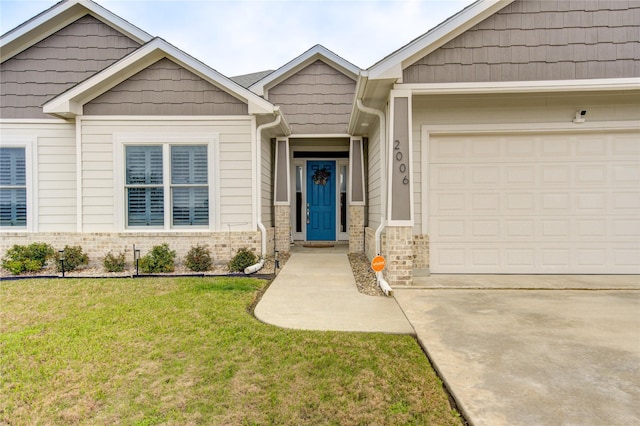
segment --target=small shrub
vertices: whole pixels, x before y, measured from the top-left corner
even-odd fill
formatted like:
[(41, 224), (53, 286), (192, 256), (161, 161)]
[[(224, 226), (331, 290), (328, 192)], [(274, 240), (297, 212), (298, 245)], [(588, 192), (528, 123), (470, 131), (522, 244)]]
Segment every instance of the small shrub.
[(26, 270), (25, 267), (25, 261), (15, 260), (3, 259), (2, 265), (3, 269), (7, 270), (11, 273), (15, 275), (17, 275), (21, 273)]
[[(87, 254), (84, 253), (81, 246), (64, 246), (64, 255), (65, 259), (64, 266), (65, 271), (72, 271), (77, 269), (83, 265), (87, 265), (89, 260)], [(61, 255), (58, 251), (55, 254), (56, 266), (59, 273), (62, 270), (61, 267), (62, 266), (60, 261)]]
[(51, 258), (54, 254), (54, 250), (52, 246), (46, 243), (33, 243), (27, 246), (14, 244), (5, 254), (2, 260), (2, 267), (15, 275), (19, 274), (26, 271), (31, 272), (35, 272), (41, 270), (46, 263), (47, 259)]
[(244, 271), (245, 268), (254, 264), (257, 263), (257, 256), (253, 252), (246, 248), (241, 248), (231, 260), (228, 265), (230, 272), (239, 271)]
[(185, 263), (188, 268), (193, 271), (200, 272), (206, 271), (210, 270), (212, 265), (212, 261), (209, 250), (207, 246), (199, 245), (191, 247), (185, 258)]
[(165, 243), (161, 245), (154, 246), (150, 252), (139, 260), (139, 268), (142, 273), (166, 273), (173, 272), (175, 268), (174, 264), (176, 255), (175, 251), (170, 250), (168, 244)]
[(25, 271), (32, 272), (36, 272), (42, 269), (43, 265), (41, 261), (33, 259), (29, 259), (24, 262), (24, 267)]
[(120, 272), (124, 271), (125, 265), (125, 254), (122, 252), (114, 255), (112, 252), (108, 252), (103, 261), (103, 266), (106, 271), (111, 272)]

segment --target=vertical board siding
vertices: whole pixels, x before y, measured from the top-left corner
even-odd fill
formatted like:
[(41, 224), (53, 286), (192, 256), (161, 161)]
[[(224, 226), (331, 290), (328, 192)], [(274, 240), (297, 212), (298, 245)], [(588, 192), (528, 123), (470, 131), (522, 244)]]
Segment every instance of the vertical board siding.
[(640, 1), (613, 1), (518, 0), (403, 70), (403, 82), (408, 83), (429, 83), (503, 81), (558, 80), (640, 77)]
[(355, 81), (323, 62), (318, 60), (275, 86), (269, 89), (269, 101), (280, 106), (292, 128), (292, 132), (296, 134), (317, 134), (346, 133), (355, 91)]
[(272, 227), (275, 225), (273, 215), (273, 173), (272, 173), (274, 165), (272, 153), (272, 146), (269, 138), (263, 136), (261, 154), (261, 204), (261, 216), (263, 224), (266, 228)]
[(168, 59), (163, 58), (88, 103), (84, 107), (84, 114), (90, 115), (246, 115), (248, 111), (248, 105)]
[[(230, 231), (235, 232), (249, 230), (252, 218), (251, 120), (248, 118), (210, 121), (169, 120), (165, 121), (92, 120), (86, 119), (82, 121), (83, 207), (83, 216), (84, 232), (118, 232), (115, 216), (118, 208), (124, 210), (124, 200), (117, 199), (114, 189), (116, 173), (123, 173), (123, 170), (115, 170), (113, 164), (115, 140), (118, 136), (173, 135), (182, 137), (192, 134), (200, 136), (209, 134), (218, 136), (219, 146), (218, 158), (211, 165), (211, 179), (209, 184), (218, 188), (220, 204), (215, 206), (215, 199), (210, 204), (210, 218), (213, 225), (219, 220), (221, 228), (213, 231)], [(218, 183), (213, 181), (216, 170), (219, 177)], [(219, 212), (219, 218), (214, 217), (217, 207)]]
[(381, 199), (381, 174), (380, 169), (385, 166), (381, 163), (380, 150), (380, 127), (378, 122), (369, 137), (369, 142), (368, 153), (369, 157), (368, 170), (368, 204), (369, 208), (368, 213), (369, 214), (368, 221), (369, 227), (375, 230), (380, 224), (380, 220), (381, 214), (386, 215), (386, 212), (382, 212)]
[[(76, 232), (76, 164), (75, 125), (66, 123), (32, 124), (27, 125), (21, 124), (3, 123), (0, 127), (0, 140), (5, 143), (29, 139), (34, 139), (37, 145), (31, 148), (37, 150), (37, 163), (33, 169), (38, 171), (38, 176), (33, 177), (38, 190), (33, 196), (34, 201), (38, 206), (35, 218), (38, 224), (38, 232)], [(34, 205), (28, 205), (28, 209), (34, 209)], [(31, 157), (26, 161), (32, 161)]]
[(41, 106), (49, 100), (87, 78), (117, 61), (139, 47), (139, 44), (118, 32), (90, 15), (86, 15), (78, 20), (6, 61), (0, 64), (0, 118), (51, 118), (42, 112)]

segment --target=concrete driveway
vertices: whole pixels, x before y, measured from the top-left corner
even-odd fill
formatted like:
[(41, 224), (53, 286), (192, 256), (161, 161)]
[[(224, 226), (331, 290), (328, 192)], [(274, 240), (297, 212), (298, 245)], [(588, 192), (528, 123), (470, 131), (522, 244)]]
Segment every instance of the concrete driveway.
[(395, 288), (395, 297), (415, 329), (419, 339), (467, 419), (474, 425), (622, 425), (640, 424), (640, 278), (636, 276), (571, 277), (567, 276), (459, 276), (457, 287), (455, 276), (439, 277), (434, 275), (431, 280), (421, 279), (422, 289)]

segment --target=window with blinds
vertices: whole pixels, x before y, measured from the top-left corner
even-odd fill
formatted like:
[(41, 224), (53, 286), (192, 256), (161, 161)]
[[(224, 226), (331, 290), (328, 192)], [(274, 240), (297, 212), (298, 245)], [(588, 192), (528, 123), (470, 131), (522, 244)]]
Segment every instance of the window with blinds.
[(27, 198), (26, 175), (26, 161), (25, 148), (3, 148), (0, 148), (0, 226), (23, 227), (27, 226)]
[(171, 183), (172, 205), (172, 222), (174, 226), (193, 226), (209, 224), (208, 169), (207, 146), (171, 146)]
[(128, 213), (127, 226), (164, 226), (164, 197), (163, 174), (163, 157), (162, 146), (127, 146), (126, 151), (126, 185)]
[[(126, 146), (126, 176), (127, 222), (128, 227), (164, 227), (165, 223), (170, 222), (172, 226), (207, 226), (209, 222), (208, 151), (206, 145), (147, 145)], [(165, 193), (170, 199), (169, 211), (165, 211)], [(169, 170), (165, 170), (165, 154), (170, 158), (166, 166)]]

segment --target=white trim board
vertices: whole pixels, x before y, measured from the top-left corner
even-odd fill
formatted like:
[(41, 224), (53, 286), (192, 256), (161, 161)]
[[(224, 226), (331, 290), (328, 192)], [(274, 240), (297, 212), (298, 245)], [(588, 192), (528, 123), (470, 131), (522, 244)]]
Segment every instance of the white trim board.
[(483, 82), (453, 83), (429, 83), (407, 84), (395, 84), (395, 89), (409, 90), (415, 95), (442, 95), (465, 94), (512, 93), (533, 93), (564, 92), (577, 91), (581, 92), (598, 91), (615, 91), (640, 90), (640, 78), (617, 78), (615, 79), (589, 79), (567, 80), (532, 81)]

